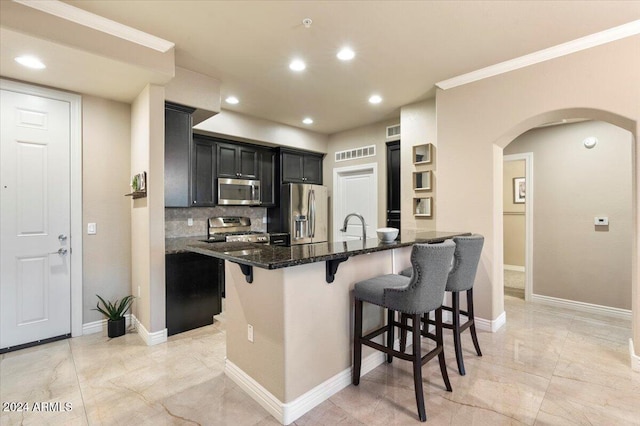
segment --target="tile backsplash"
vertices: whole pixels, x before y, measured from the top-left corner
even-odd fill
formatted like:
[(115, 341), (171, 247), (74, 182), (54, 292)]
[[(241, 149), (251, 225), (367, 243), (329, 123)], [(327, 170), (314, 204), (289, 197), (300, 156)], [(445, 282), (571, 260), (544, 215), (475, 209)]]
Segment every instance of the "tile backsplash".
[[(165, 238), (187, 237), (194, 236), (207, 236), (207, 218), (215, 216), (245, 216), (251, 218), (251, 230), (257, 231), (266, 232), (266, 223), (262, 220), (267, 216), (266, 208), (260, 207), (226, 206), (224, 207), (219, 206), (207, 208), (203, 207), (191, 208), (165, 208)], [(193, 226), (188, 226), (188, 219), (193, 218)]]

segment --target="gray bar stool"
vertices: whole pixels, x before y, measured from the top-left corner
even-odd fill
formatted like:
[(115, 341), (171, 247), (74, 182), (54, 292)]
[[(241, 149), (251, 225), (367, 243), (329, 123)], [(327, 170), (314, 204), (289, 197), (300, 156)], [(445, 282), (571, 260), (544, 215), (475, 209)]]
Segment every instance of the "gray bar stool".
[[(360, 380), (362, 351), (362, 344), (387, 353), (387, 362), (391, 363), (394, 357), (413, 362), (414, 383), (418, 414), (421, 421), (426, 421), (422, 377), (422, 365), (437, 355), (439, 359), (442, 376), (447, 390), (452, 391), (447, 372), (443, 349), (441, 306), (448, 275), (455, 248), (453, 241), (448, 240), (440, 244), (417, 244), (413, 246), (411, 254), (413, 276), (407, 277), (395, 274), (383, 275), (356, 283), (354, 288), (355, 304), (354, 339), (354, 362), (352, 382), (357, 386)], [(387, 324), (363, 336), (362, 323), (363, 301), (387, 308)], [(436, 343), (436, 347), (422, 357), (420, 340), (421, 316), (435, 310), (436, 334), (432, 338)], [(411, 355), (393, 349), (395, 327), (400, 327), (405, 334), (408, 329), (413, 332), (413, 349)], [(412, 328), (395, 320), (396, 311), (413, 319)], [(386, 332), (386, 346), (372, 341), (376, 337)]]
[[(452, 312), (452, 323), (442, 323), (442, 327), (453, 330), (454, 345), (459, 374), (466, 375), (463, 359), (461, 343), (461, 333), (469, 328), (474, 347), (478, 356), (482, 356), (477, 337), (474, 318), (473, 297), (473, 286), (484, 241), (484, 236), (476, 234), (471, 236), (453, 237), (456, 246), (454, 257), (454, 262), (447, 281), (446, 290), (452, 293), (452, 307), (442, 306), (442, 309)], [(436, 320), (430, 320), (427, 312), (422, 320), (425, 324), (422, 335), (428, 334), (428, 324), (436, 324)], [(467, 307), (466, 311), (461, 310), (459, 296), (461, 291), (466, 291)], [(413, 273), (410, 267), (401, 272), (402, 276), (410, 277)], [(401, 335), (400, 343), (401, 351), (404, 347), (406, 342), (406, 335)], [(460, 319), (460, 314), (467, 316), (467, 321), (461, 324)], [(407, 317), (402, 317), (401, 322), (406, 325)]]

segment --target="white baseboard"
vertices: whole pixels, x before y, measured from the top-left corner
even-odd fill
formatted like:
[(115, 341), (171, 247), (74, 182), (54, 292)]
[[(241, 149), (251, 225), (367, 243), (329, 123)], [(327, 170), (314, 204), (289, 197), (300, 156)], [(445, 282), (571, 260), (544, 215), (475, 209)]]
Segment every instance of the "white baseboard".
[(506, 270), (520, 272), (525, 272), (525, 268), (524, 266), (510, 265), (504, 264), (503, 266), (505, 271)]
[[(100, 333), (107, 330), (107, 319), (103, 319), (101, 320), (95, 321), (83, 324), (82, 327), (82, 334), (85, 335), (91, 334)], [(125, 315), (126, 324), (127, 329), (131, 324), (131, 317), (130, 313)]]
[(640, 356), (635, 354), (633, 342), (633, 341), (630, 337), (629, 342), (629, 350), (630, 354), (631, 366), (632, 370), (635, 371), (640, 372)]
[[(284, 425), (290, 424), (315, 407), (352, 383), (352, 368), (350, 367), (337, 374), (299, 397), (292, 401), (287, 403), (282, 402), (261, 385), (248, 375), (236, 365), (227, 359), (225, 363), (225, 374), (280, 422)], [(361, 372), (362, 376), (383, 363), (385, 359), (385, 354), (381, 352), (376, 352), (362, 359)]]
[(475, 325), (477, 330), (488, 331), (494, 333), (498, 331), (506, 322), (506, 312), (504, 311), (494, 320), (489, 320), (477, 317), (474, 318)]
[(628, 310), (617, 308), (599, 305), (576, 301), (569, 300), (542, 295), (532, 294), (531, 301), (553, 306), (567, 308), (589, 313), (600, 314), (631, 320), (632, 316), (631, 310)]
[(162, 330), (156, 332), (150, 333), (143, 325), (135, 316), (136, 315), (131, 315), (134, 327), (135, 327), (139, 335), (148, 346), (151, 346), (167, 342), (167, 337), (168, 337), (166, 328)]

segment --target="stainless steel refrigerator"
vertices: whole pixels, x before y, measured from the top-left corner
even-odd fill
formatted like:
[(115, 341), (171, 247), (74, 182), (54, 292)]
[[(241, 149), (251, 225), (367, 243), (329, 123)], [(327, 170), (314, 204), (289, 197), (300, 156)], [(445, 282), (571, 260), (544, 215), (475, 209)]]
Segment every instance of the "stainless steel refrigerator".
[(290, 234), (290, 245), (324, 242), (328, 241), (328, 195), (327, 188), (321, 185), (303, 184), (287, 184), (282, 187), (280, 210), (283, 231)]

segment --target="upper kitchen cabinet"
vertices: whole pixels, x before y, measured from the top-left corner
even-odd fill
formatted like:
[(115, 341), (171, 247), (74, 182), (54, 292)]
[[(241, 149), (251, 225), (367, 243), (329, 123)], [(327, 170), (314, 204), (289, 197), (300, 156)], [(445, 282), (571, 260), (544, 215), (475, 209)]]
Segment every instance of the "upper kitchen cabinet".
[(259, 172), (259, 177), (261, 189), (261, 207), (272, 207), (276, 206), (276, 177), (275, 168), (276, 152), (272, 149), (260, 149), (259, 154), (260, 165)]
[(285, 149), (280, 149), (280, 157), (281, 183), (299, 183), (322, 184), (322, 165), (323, 155), (311, 152)]
[(165, 168), (164, 173), (165, 207), (190, 207), (190, 180), (191, 176), (190, 161), (192, 142), (192, 113), (196, 110), (184, 106), (166, 102), (165, 107)]
[(257, 179), (259, 172), (259, 157), (258, 152), (255, 147), (239, 144), (217, 143), (217, 176), (224, 178)]
[(216, 156), (216, 140), (200, 135), (194, 135), (191, 159), (192, 177), (191, 176), (192, 186), (192, 193), (191, 206), (196, 207), (216, 206), (216, 188), (215, 184), (216, 180), (215, 170)]

